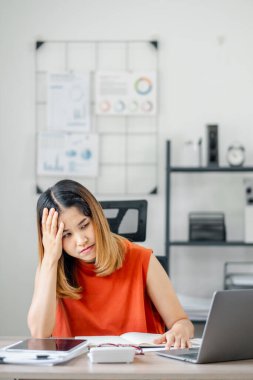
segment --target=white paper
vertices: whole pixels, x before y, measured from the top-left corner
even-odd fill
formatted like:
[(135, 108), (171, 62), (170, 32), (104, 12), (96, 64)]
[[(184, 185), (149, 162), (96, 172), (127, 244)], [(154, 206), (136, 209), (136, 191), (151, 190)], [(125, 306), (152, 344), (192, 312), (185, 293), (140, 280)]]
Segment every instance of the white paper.
[(128, 341), (120, 336), (80, 336), (76, 336), (75, 339), (87, 339), (88, 343), (88, 345), (97, 345), (110, 343), (113, 344), (130, 344), (132, 343)]
[[(88, 345), (92, 345), (97, 346), (103, 344), (107, 344), (109, 343), (117, 345), (118, 344), (127, 344), (141, 346), (144, 352), (164, 350), (166, 344), (155, 345), (154, 340), (162, 336), (160, 334), (147, 333), (133, 332), (129, 332), (119, 335), (121, 336), (76, 336), (75, 339), (87, 339)], [(192, 347), (199, 348), (203, 339), (197, 338), (193, 338), (195, 339), (191, 339)], [(170, 348), (174, 350), (174, 347)]]
[(45, 175), (49, 176), (54, 175), (83, 176), (94, 177), (98, 175), (98, 134), (72, 133), (46, 132), (40, 132), (38, 136), (38, 148), (37, 171), (38, 175)]
[(121, 71), (101, 71), (96, 73), (95, 78), (95, 91), (96, 113), (100, 115), (155, 115), (157, 111), (156, 103), (157, 85), (156, 72), (154, 71), (133, 72)]
[(47, 106), (48, 113), (48, 130), (69, 131), (90, 131), (90, 85), (89, 74), (85, 73), (48, 73), (48, 108)]
[[(136, 332), (130, 332), (122, 334), (119, 336), (114, 335), (112, 336), (77, 336), (74, 338), (79, 339), (86, 339), (88, 342), (88, 344), (96, 345), (105, 343), (122, 344), (134, 344), (143, 346), (144, 345), (156, 345), (153, 341), (158, 338), (161, 337), (161, 334), (146, 333)], [(164, 347), (164, 343), (160, 346)]]
[(30, 365), (45, 366), (52, 366), (57, 364), (64, 363), (70, 360), (87, 352), (89, 348), (83, 348), (83, 350), (66, 355), (56, 354), (48, 355), (44, 355), (47, 357), (44, 359), (42, 358), (38, 359), (37, 354), (27, 353), (18, 353), (8, 352), (4, 350), (0, 350), (0, 353), (1, 363), (8, 364)]
[(37, 171), (38, 175), (58, 175), (65, 174), (65, 153), (64, 155), (65, 148), (65, 134), (57, 132), (40, 132), (38, 136), (38, 146), (37, 167)]
[(66, 165), (65, 170), (67, 174), (75, 176), (79, 176), (98, 177), (98, 134), (81, 134), (65, 134), (65, 159)]

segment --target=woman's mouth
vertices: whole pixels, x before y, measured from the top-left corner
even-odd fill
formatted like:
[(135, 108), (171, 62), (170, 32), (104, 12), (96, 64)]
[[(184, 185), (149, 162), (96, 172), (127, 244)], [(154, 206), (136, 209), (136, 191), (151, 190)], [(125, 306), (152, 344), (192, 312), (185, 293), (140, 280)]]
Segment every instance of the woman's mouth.
[(93, 244), (89, 246), (88, 247), (83, 249), (80, 253), (81, 255), (84, 254), (90, 253), (94, 247), (95, 244)]

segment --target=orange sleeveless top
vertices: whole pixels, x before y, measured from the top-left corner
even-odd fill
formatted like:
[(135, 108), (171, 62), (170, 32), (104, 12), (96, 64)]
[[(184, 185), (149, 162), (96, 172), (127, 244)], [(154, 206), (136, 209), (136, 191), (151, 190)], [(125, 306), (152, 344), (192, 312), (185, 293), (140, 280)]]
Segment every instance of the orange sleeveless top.
[(110, 275), (103, 277), (98, 277), (95, 272), (95, 265), (80, 261), (77, 268), (77, 277), (79, 285), (83, 288), (82, 298), (79, 300), (75, 300), (68, 298), (60, 299), (57, 304), (56, 321), (53, 336), (62, 337), (70, 337), (84, 335), (119, 335), (126, 332), (139, 332), (160, 333), (164, 332), (165, 326), (160, 316), (151, 301), (146, 290), (146, 279), (149, 262), (152, 251), (148, 249), (127, 241), (126, 244), (127, 247), (123, 266)]

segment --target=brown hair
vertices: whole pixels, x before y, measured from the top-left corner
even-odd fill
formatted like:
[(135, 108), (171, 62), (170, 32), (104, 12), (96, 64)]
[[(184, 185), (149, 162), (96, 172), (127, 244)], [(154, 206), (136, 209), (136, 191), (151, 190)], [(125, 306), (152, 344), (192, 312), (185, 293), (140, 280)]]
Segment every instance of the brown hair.
[[(121, 267), (123, 262), (125, 249), (124, 238), (112, 233), (110, 230), (108, 222), (103, 212), (101, 205), (89, 191), (89, 190), (77, 182), (70, 180), (63, 180), (58, 182), (52, 187), (41, 194), (37, 203), (37, 215), (38, 243), (39, 259), (41, 264), (44, 256), (44, 250), (42, 242), (42, 230), (41, 225), (43, 209), (45, 208), (49, 209), (54, 208), (60, 214), (65, 209), (71, 207), (76, 207), (86, 216), (90, 217), (93, 225), (96, 243), (96, 256), (95, 260), (96, 272), (98, 276), (106, 276), (112, 273)], [(67, 297), (75, 299), (81, 299), (80, 295), (82, 288), (78, 285), (76, 277), (76, 270), (77, 260), (63, 251), (61, 258), (59, 259), (57, 273), (57, 296), (60, 298)]]

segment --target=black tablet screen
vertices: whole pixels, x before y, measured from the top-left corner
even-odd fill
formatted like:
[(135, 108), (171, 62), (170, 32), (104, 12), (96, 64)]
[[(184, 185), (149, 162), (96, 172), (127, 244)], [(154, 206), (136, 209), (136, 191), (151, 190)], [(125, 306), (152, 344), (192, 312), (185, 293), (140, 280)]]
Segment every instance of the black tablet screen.
[(39, 339), (31, 338), (18, 343), (9, 348), (9, 350), (35, 350), (44, 351), (42, 350), (49, 351), (60, 351), (67, 352), (82, 343), (86, 342), (86, 340), (79, 339), (75, 339), (53, 338), (49, 338)]

